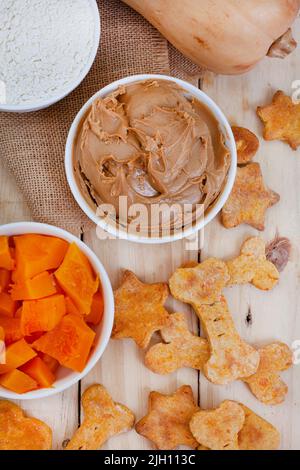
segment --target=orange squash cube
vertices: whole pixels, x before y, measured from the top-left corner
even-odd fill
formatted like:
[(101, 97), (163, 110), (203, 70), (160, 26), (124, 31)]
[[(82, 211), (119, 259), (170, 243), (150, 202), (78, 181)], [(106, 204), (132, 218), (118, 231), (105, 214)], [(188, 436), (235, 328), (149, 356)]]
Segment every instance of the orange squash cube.
[(6, 349), (6, 364), (0, 364), (0, 375), (8, 372), (19, 367), (27, 362), (37, 355), (37, 354), (27, 343), (24, 339), (20, 339), (20, 340), (16, 342), (9, 345)]
[(5, 292), (1, 292), (0, 295), (0, 315), (3, 315), (9, 317), (13, 317), (17, 308), (17, 304), (16, 303), (9, 294)]
[(4, 330), (2, 326), (0, 326), (0, 341), (4, 341), (5, 337), (5, 334)]
[(16, 393), (22, 394), (36, 389), (39, 387), (36, 381), (18, 369), (15, 369), (1, 376), (0, 377), (0, 385)]
[(34, 234), (27, 234), (14, 237), (15, 249), (16, 265), (15, 280), (22, 280), (27, 278), (31, 278), (42, 272), (58, 268), (64, 258), (69, 245), (66, 241), (56, 237)]
[(10, 283), (11, 281), (11, 273), (9, 270), (2, 268), (0, 270), (0, 292), (7, 291)]
[(2, 268), (6, 269), (10, 271), (14, 269), (15, 263), (10, 250), (9, 243), (9, 238), (6, 236), (0, 236), (0, 268)]
[(59, 366), (59, 362), (55, 359), (47, 354), (40, 352), (38, 352), (38, 355), (48, 367), (54, 375), (57, 370)]
[(104, 310), (104, 305), (103, 296), (101, 291), (97, 291), (93, 298), (93, 299), (90, 313), (85, 317), (85, 321), (94, 325), (98, 325), (101, 321), (103, 316)]
[(25, 279), (13, 285), (11, 289), (11, 296), (13, 300), (33, 300), (40, 299), (44, 297), (47, 297), (56, 293), (56, 289), (52, 274), (51, 275), (46, 271), (37, 275), (31, 279)]
[(83, 317), (83, 316), (78, 309), (75, 304), (70, 297), (66, 296), (65, 299), (66, 306), (66, 310), (67, 314), (71, 314), (76, 315)]
[(3, 328), (4, 332), (4, 337), (6, 345), (8, 345), (12, 343), (17, 341), (23, 337), (21, 330), (21, 322), (20, 318), (11, 318), (4, 316), (0, 315), (0, 326)]
[(31, 345), (36, 350), (47, 354), (56, 359), (61, 365), (76, 371), (81, 372), (84, 368), (88, 359), (89, 354), (92, 347), (95, 336), (95, 332), (87, 326), (83, 319), (76, 315), (71, 315), (69, 314), (64, 316), (59, 324), (52, 330), (45, 334)]
[(39, 386), (44, 388), (51, 387), (55, 380), (55, 376), (49, 368), (45, 363), (40, 357), (35, 357), (20, 368), (20, 370), (29, 376), (37, 382)]
[(90, 313), (92, 301), (94, 295), (98, 288), (99, 280), (95, 275), (89, 261), (86, 257), (80, 250), (76, 244), (72, 243), (69, 248), (63, 261), (59, 268), (54, 273), (57, 280), (66, 294), (68, 295), (75, 304), (79, 311), (86, 315)]
[(23, 304), (21, 316), (21, 330), (25, 337), (37, 332), (50, 331), (58, 324), (66, 313), (66, 307), (64, 295), (53, 295), (44, 299), (24, 301)]

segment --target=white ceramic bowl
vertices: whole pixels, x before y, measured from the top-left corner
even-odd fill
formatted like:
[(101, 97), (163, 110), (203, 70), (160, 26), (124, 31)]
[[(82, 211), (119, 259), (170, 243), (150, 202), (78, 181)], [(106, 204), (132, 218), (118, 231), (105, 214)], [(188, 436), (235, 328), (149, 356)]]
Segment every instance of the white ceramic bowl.
[[(65, 154), (65, 169), (68, 183), (75, 199), (81, 208), (92, 221), (107, 232), (115, 237), (141, 243), (152, 244), (167, 243), (190, 236), (205, 226), (217, 215), (224, 205), (232, 189), (236, 175), (237, 161), (237, 154), (235, 140), (229, 122), (223, 113), (217, 105), (208, 95), (189, 83), (179, 79), (170, 76), (149, 74), (130, 76), (114, 82), (103, 88), (88, 100), (78, 113), (73, 122), (70, 129), (67, 140)], [(104, 97), (114, 91), (120, 86), (139, 81), (149, 80), (154, 79), (172, 81), (176, 83), (186, 91), (187, 97), (193, 97), (205, 105), (212, 113), (215, 117), (225, 138), (225, 142), (231, 156), (231, 162), (225, 185), (217, 199), (205, 213), (204, 217), (192, 226), (190, 226), (185, 230), (163, 237), (149, 237), (137, 234), (128, 233), (124, 230), (118, 229), (98, 217), (93, 209), (85, 199), (80, 189), (75, 176), (73, 160), (73, 146), (79, 124), (91, 106), (94, 100), (100, 97)]]
[(75, 80), (69, 83), (67, 89), (65, 89), (63, 93), (54, 96), (47, 100), (43, 101), (39, 101), (35, 103), (29, 103), (16, 105), (2, 104), (0, 102), (0, 111), (22, 113), (36, 111), (47, 108), (48, 107), (63, 99), (79, 86), (79, 85), (83, 80), (89, 72), (92, 66), (96, 56), (99, 46), (101, 32), (101, 28), (100, 13), (97, 4), (96, 0), (88, 0), (90, 4), (92, 11), (94, 19), (95, 27), (94, 36), (94, 40), (90, 56), (79, 77)]
[(68, 388), (77, 382), (90, 372), (102, 355), (109, 341), (112, 329), (114, 317), (114, 296), (109, 278), (101, 262), (92, 250), (78, 238), (64, 230), (50, 225), (32, 222), (19, 222), (0, 226), (0, 236), (4, 235), (11, 236), (31, 233), (47, 235), (59, 237), (71, 243), (75, 242), (81, 250), (88, 258), (95, 272), (98, 274), (102, 287), (104, 302), (104, 313), (102, 322), (94, 329), (96, 333), (95, 344), (86, 366), (82, 372), (78, 373), (66, 368), (60, 367), (57, 372), (57, 379), (52, 388), (41, 389), (22, 394), (18, 394), (10, 391), (0, 386), (0, 397), (11, 399), (33, 399), (42, 398), (56, 394)]

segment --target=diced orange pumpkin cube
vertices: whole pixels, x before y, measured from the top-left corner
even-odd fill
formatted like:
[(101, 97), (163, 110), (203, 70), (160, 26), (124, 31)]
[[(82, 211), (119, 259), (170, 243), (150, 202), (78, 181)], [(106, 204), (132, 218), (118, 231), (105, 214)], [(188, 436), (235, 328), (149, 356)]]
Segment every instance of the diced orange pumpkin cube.
[(24, 364), (37, 355), (37, 354), (27, 343), (24, 339), (20, 339), (20, 340), (16, 342), (9, 345), (6, 349), (6, 364), (0, 364), (0, 374), (8, 372), (13, 369), (17, 368)]
[(0, 267), (9, 270), (13, 270), (15, 265), (14, 258), (13, 260), (9, 245), (9, 238), (6, 236), (0, 236)]
[(9, 270), (2, 268), (0, 270), (0, 292), (7, 291), (10, 283), (11, 281), (11, 273)]
[(21, 330), (25, 337), (35, 332), (42, 332), (51, 330), (59, 323), (66, 312), (66, 307), (64, 295), (54, 295), (43, 299), (24, 301), (23, 304), (21, 318)]
[(56, 289), (55, 284), (53, 280), (53, 276), (46, 271), (37, 275), (31, 279), (25, 279), (13, 285), (11, 291), (11, 295), (12, 299), (17, 300), (31, 300), (40, 299), (44, 297), (47, 297), (56, 293)]
[(16, 303), (9, 294), (5, 292), (1, 292), (0, 295), (0, 314), (9, 317), (13, 317), (15, 312), (17, 308), (17, 304)]
[(62, 365), (76, 371), (81, 372), (85, 367), (95, 336), (95, 332), (86, 325), (82, 318), (76, 315), (71, 315), (69, 314), (64, 316), (59, 324), (55, 328), (44, 335), (39, 339), (33, 343), (32, 347), (39, 351), (47, 354), (56, 359)]
[(31, 334), (32, 335), (26, 336), (24, 337), (25, 341), (29, 344), (31, 344), (33, 343), (38, 339), (44, 334), (46, 333), (44, 332), (35, 332)]
[(2, 326), (0, 326), (0, 341), (4, 341), (5, 337), (5, 332)]
[(99, 282), (98, 277), (96, 277), (88, 260), (75, 243), (72, 243), (69, 247), (61, 266), (54, 273), (56, 278), (61, 286), (68, 296), (72, 299), (79, 311), (85, 314), (89, 314), (90, 312), (93, 296), (97, 290)]
[(57, 370), (59, 366), (59, 362), (55, 359), (47, 354), (40, 352), (38, 352), (38, 355), (48, 367), (54, 375)]
[(12, 343), (17, 341), (23, 337), (21, 330), (21, 322), (20, 318), (11, 318), (4, 316), (0, 315), (0, 325), (3, 329), (5, 334), (5, 341), (6, 345), (8, 345)]
[(75, 304), (70, 297), (66, 296), (65, 298), (66, 308), (66, 313), (69, 314), (77, 315), (83, 317), (83, 316), (78, 309)]
[(15, 318), (21, 318), (22, 311), (22, 307), (23, 306), (19, 307), (16, 311), (14, 315)]
[(93, 299), (90, 313), (85, 317), (85, 321), (94, 325), (98, 325), (101, 321), (103, 316), (104, 310), (104, 305), (103, 296), (101, 291), (97, 291), (93, 298)]
[(66, 241), (56, 237), (34, 234), (27, 234), (14, 237), (16, 264), (15, 280), (21, 280), (25, 278), (31, 278), (42, 272), (58, 268), (62, 261), (67, 251), (69, 245)]
[(55, 376), (49, 368), (45, 363), (40, 357), (35, 357), (20, 368), (20, 370), (29, 376), (37, 382), (39, 386), (44, 388), (51, 387), (55, 380)]
[(36, 389), (39, 387), (36, 381), (23, 372), (17, 369), (12, 370), (12, 371), (0, 376), (0, 385), (16, 393), (22, 394)]

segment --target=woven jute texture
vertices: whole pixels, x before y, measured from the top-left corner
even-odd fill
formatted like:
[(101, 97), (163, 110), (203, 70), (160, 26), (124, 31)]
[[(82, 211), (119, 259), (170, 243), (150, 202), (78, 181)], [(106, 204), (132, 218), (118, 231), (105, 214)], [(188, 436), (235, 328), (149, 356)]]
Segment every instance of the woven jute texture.
[(0, 113), (0, 157), (13, 175), (27, 202), (35, 220), (56, 225), (78, 234), (80, 230), (84, 230), (92, 224), (77, 205), (68, 187), (64, 170), (64, 149), (69, 128), (75, 116), (84, 103), (96, 92), (105, 85), (124, 76), (142, 73), (156, 73), (169, 74), (187, 79), (200, 71), (172, 47), (168, 43), (149, 23), (119, 0), (98, 0), (101, 17), (102, 34), (99, 50), (93, 66), (87, 77), (75, 91), (59, 103), (45, 110), (26, 114)]

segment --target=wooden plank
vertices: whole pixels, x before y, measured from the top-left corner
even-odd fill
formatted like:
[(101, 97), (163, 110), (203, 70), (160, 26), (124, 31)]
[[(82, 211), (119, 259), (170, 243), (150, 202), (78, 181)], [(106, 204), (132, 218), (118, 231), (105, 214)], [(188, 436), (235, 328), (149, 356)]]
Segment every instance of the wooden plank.
[[(78, 385), (75, 385), (66, 391), (48, 398), (37, 400), (22, 400), (16, 401), (28, 414), (36, 417), (46, 422), (53, 429), (53, 449), (60, 449), (63, 441), (67, 438), (71, 436), (78, 423)], [(30, 212), (23, 198), (21, 193), (18, 189), (12, 176), (1, 165), (0, 172), (0, 224), (10, 223), (25, 220), (32, 220)]]
[[(291, 346), (294, 341), (300, 338), (299, 294), (300, 290), (299, 263), (300, 214), (299, 201), (299, 189), (300, 167), (299, 151), (294, 153), (286, 144), (278, 142), (266, 142), (261, 139), (261, 148), (254, 161), (260, 162), (266, 184), (281, 195), (281, 203), (268, 210), (265, 231), (260, 233), (248, 226), (242, 226), (235, 229), (227, 230), (221, 226), (219, 218), (211, 223), (205, 230), (205, 244), (202, 253), (202, 259), (212, 256), (227, 258), (238, 254), (241, 243), (249, 236), (260, 235), (266, 241), (273, 239), (277, 233), (290, 239), (293, 246), (292, 258), (281, 277), (279, 285), (271, 292), (265, 293), (249, 286), (231, 288), (227, 290), (226, 295), (237, 326), (243, 338), (253, 344), (262, 345), (274, 340), (281, 340)], [(241, 77), (217, 77), (210, 73), (205, 74), (202, 84), (204, 89), (221, 107), (232, 123), (247, 127), (262, 137), (262, 126), (255, 112), (257, 106), (269, 103), (276, 90), (280, 89), (291, 95), (293, 81), (299, 78), (299, 65), (300, 53), (299, 49), (284, 61), (265, 59), (255, 70)], [(260, 404), (243, 383), (235, 383), (226, 387), (220, 387), (209, 384), (202, 374), (200, 380), (200, 392), (201, 404), (204, 408), (218, 405), (221, 400), (227, 398), (240, 400), (274, 424), (280, 429), (282, 436), (282, 449), (300, 449), (300, 370), (299, 366), (294, 366), (293, 370), (282, 374), (289, 386), (289, 394), (284, 404), (271, 407)], [(298, 18), (294, 29), (297, 37), (300, 38), (300, 22)], [(251, 312), (251, 322), (245, 320)]]
[[(143, 363), (144, 351), (138, 349), (133, 340), (111, 340), (103, 356), (88, 376), (82, 380), (82, 390), (94, 383), (101, 383), (105, 385), (115, 400), (128, 406), (135, 414), (137, 420), (147, 413), (147, 399), (150, 391), (155, 390), (164, 393), (173, 393), (178, 386), (185, 384), (192, 385), (196, 398), (198, 394), (198, 373), (192, 370), (184, 369), (167, 376), (160, 376), (153, 373), (145, 367)], [(106, 268), (114, 288), (118, 286), (122, 269), (130, 269), (144, 282), (154, 282), (167, 281), (174, 270), (186, 260), (198, 260), (198, 251), (185, 252), (184, 247), (184, 242), (180, 241), (172, 244), (149, 246), (118, 240), (111, 240), (101, 241), (96, 239), (95, 229), (85, 234), (84, 240), (96, 253)], [(111, 450), (116, 449), (152, 449), (151, 444), (145, 439), (140, 436), (134, 431), (120, 435), (110, 440), (104, 448)], [(184, 311), (188, 314), (191, 329), (198, 332), (198, 323), (187, 307), (180, 305), (170, 298), (167, 307), (170, 312), (177, 311)], [(157, 335), (155, 342), (159, 340)]]

